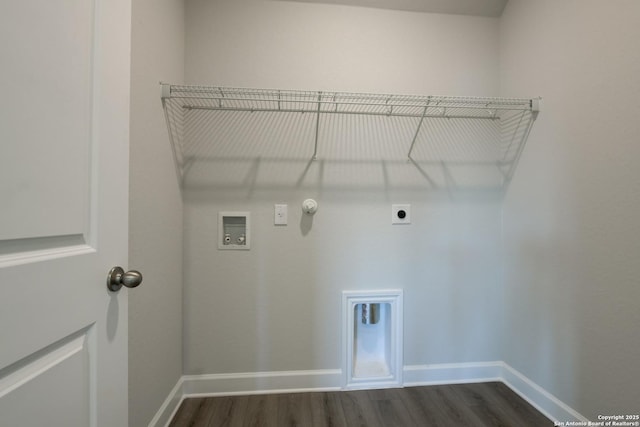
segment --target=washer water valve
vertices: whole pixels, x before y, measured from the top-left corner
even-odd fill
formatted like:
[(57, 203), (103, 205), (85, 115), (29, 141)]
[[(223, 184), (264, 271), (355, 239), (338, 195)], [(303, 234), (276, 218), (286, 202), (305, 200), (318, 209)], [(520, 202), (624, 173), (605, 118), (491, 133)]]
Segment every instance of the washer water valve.
[(302, 205), (302, 209), (305, 214), (310, 215), (314, 215), (318, 209), (318, 205), (316, 201), (312, 199), (307, 199), (303, 201)]
[(250, 250), (250, 212), (225, 212), (218, 212), (218, 249), (229, 250)]

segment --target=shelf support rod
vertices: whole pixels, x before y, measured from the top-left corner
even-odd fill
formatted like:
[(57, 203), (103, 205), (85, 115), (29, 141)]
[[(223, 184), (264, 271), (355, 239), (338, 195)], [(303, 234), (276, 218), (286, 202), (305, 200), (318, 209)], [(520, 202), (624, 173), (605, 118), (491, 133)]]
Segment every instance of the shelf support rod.
[(407, 156), (409, 160), (413, 160), (412, 159), (411, 155), (415, 145), (421, 128), (424, 120), (426, 116), (428, 107), (429, 105), (429, 101), (428, 101), (424, 108), (423, 113), (421, 117), (415, 132), (409, 151)]
[(169, 114), (169, 110), (170, 106), (168, 105), (171, 95), (171, 89), (170, 85), (161, 83), (161, 99), (166, 123), (168, 130), (169, 141), (172, 148), (172, 156), (179, 187), (182, 188), (183, 182), (183, 163), (184, 163), (182, 151), (180, 145), (179, 147), (174, 137), (173, 128)]
[(530, 117), (519, 145), (517, 151), (509, 168), (509, 169), (504, 177), (503, 184), (503, 188), (507, 189), (506, 188), (510, 183), (512, 179), (517, 165), (524, 148), (526, 142), (532, 129), (534, 121), (536, 120), (539, 110), (539, 106), (536, 104), (532, 109)]
[(322, 92), (318, 92), (318, 103), (316, 116), (315, 133), (314, 150), (312, 158), (312, 160), (317, 160), (318, 141), (319, 131), (319, 123), (320, 119), (321, 103)]

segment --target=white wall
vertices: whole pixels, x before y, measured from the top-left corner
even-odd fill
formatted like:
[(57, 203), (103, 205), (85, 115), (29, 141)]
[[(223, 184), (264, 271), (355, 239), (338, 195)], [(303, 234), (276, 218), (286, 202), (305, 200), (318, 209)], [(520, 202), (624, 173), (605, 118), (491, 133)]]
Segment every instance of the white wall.
[[(502, 290), (500, 284), (501, 207), (498, 198), (475, 194), (434, 194), (423, 176), (405, 158), (412, 133), (379, 137), (375, 127), (363, 118), (364, 131), (335, 145), (333, 140), (321, 137), (320, 160), (310, 164), (312, 123), (308, 117), (272, 116), (246, 113), (244, 125), (226, 128), (230, 120), (211, 127), (224, 136), (186, 150), (189, 156), (197, 153), (199, 160), (190, 164), (185, 187), (185, 374), (192, 374), (340, 368), (341, 290), (403, 287), (405, 298), (405, 365), (499, 360), (501, 356)], [(227, 1), (189, 0), (186, 4), (186, 79), (187, 83), (253, 87), (461, 95), (495, 95), (498, 90), (498, 23), (497, 19), (398, 12), (373, 9), (273, 1)], [(223, 210), (247, 210), (253, 214), (251, 251), (218, 251), (217, 214)], [(391, 203), (412, 203), (412, 226), (391, 226)], [(289, 226), (273, 226), (273, 203), (289, 204)], [(320, 208), (313, 220), (301, 216), (300, 203), (307, 197), (317, 198)]]
[(319, 4), (305, 4), (273, 0), (187, 0), (187, 22), (186, 81), (195, 84), (213, 84), (230, 86), (320, 90), (341, 90), (380, 93), (401, 93), (435, 95), (488, 96), (495, 95), (498, 89), (497, 62), (497, 19), (404, 12)]
[(130, 318), (129, 339), (129, 387), (130, 405), (129, 426), (143, 426), (149, 423), (182, 374), (182, 202), (176, 179), (160, 98), (159, 80), (178, 82), (183, 80), (184, 54), (184, 5), (182, 0), (134, 0), (132, 14), (133, 25), (132, 42), (130, 203), (130, 257), (129, 268), (140, 270), (144, 275), (143, 285), (133, 290), (124, 290), (130, 294), (129, 314)]
[(544, 96), (543, 109), (535, 125), (506, 200), (504, 210), (505, 269), (505, 361), (593, 421), (600, 414), (637, 414), (640, 400), (640, 371), (636, 368), (640, 355), (640, 311), (637, 306), (640, 299), (640, 170), (636, 161), (640, 158), (640, 52), (638, 48), (640, 3), (632, 0), (599, 1), (591, 0), (510, 0), (501, 20), (501, 92), (505, 95)]

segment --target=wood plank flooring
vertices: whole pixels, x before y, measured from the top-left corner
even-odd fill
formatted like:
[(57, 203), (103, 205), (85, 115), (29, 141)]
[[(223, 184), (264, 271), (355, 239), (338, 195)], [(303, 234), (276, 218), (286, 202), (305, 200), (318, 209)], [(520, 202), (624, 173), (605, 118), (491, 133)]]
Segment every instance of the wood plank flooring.
[(170, 425), (172, 427), (259, 427), (268, 426), (285, 427), (289, 426), (316, 427), (415, 427), (419, 426), (458, 427), (540, 427), (553, 426), (553, 422), (544, 416), (505, 385), (499, 382), (401, 388), (397, 389), (253, 395), (246, 396), (189, 398), (182, 403)]

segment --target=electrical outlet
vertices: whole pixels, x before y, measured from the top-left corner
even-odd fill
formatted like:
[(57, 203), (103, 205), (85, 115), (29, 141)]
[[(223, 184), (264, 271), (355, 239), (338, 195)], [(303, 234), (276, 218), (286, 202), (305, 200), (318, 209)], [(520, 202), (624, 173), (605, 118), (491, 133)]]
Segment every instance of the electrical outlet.
[(410, 209), (410, 204), (393, 204), (392, 207), (392, 224), (411, 224)]
[(288, 205), (284, 204), (275, 204), (274, 207), (274, 225), (287, 225), (288, 221)]

